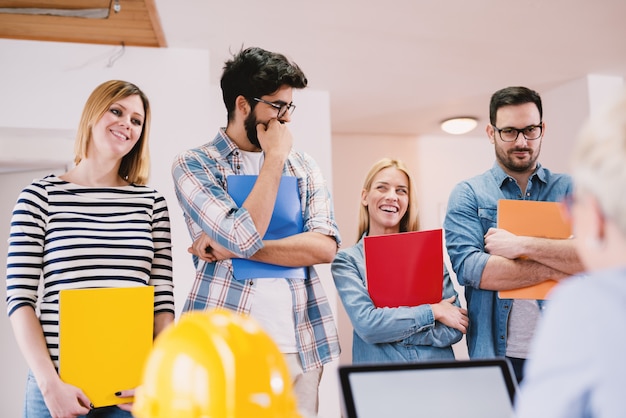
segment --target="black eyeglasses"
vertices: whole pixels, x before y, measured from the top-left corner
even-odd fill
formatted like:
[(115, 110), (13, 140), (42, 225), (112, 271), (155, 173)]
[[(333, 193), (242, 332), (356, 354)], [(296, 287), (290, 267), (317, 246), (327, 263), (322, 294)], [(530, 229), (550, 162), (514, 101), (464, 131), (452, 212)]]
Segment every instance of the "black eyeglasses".
[(501, 140), (505, 142), (512, 142), (516, 141), (521, 132), (523, 136), (526, 140), (536, 140), (542, 136), (542, 124), (539, 125), (531, 125), (524, 128), (520, 129), (509, 127), (500, 129), (494, 125), (491, 126), (497, 131), (499, 135)]
[(278, 113), (277, 118), (282, 118), (286, 113), (292, 114), (296, 107), (293, 102), (289, 103), (279, 102), (272, 102), (268, 101), (258, 98), (253, 98), (255, 101), (267, 104), (276, 109), (277, 109)]

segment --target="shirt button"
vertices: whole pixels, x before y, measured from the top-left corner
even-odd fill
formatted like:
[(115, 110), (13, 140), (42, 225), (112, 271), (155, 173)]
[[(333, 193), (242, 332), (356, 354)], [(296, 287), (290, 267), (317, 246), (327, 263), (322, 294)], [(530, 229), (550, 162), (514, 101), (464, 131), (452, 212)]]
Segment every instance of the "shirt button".
[(240, 169), (240, 165), (238, 165), (235, 167), (239, 170)]

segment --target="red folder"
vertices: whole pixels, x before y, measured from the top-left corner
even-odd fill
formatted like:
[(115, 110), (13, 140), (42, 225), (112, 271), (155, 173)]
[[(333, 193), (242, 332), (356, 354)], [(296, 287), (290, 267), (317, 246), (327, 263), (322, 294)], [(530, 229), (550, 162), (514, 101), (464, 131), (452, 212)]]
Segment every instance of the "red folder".
[[(560, 202), (531, 201), (527, 200), (511, 200), (503, 199), (498, 201), (498, 227), (506, 230), (516, 235), (560, 239), (567, 239), (572, 235), (571, 225), (563, 215)], [(538, 284), (521, 288), (499, 292), (499, 297), (505, 299), (547, 299), (547, 295), (558, 282), (554, 280), (548, 280)]]
[(437, 303), (442, 300), (443, 272), (442, 229), (401, 233), (367, 237), (364, 238), (364, 246), (367, 280), (367, 285), (370, 296), (376, 307), (418, 306), (422, 304)]

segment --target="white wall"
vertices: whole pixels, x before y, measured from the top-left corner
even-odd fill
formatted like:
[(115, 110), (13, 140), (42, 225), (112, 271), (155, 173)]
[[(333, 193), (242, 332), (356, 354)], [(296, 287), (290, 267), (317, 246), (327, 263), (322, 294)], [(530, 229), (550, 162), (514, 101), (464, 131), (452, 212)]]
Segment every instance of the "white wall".
[(540, 161), (552, 171), (569, 173), (571, 171), (570, 164), (571, 151), (580, 129), (588, 116), (599, 108), (621, 91), (624, 82), (622, 77), (599, 75), (592, 74), (563, 84), (545, 92), (539, 92), (542, 96), (544, 112), (544, 120), (546, 124), (546, 131), (542, 146)]
[[(109, 79), (124, 79), (136, 83), (149, 97), (153, 113), (151, 136), (152, 171), (150, 184), (164, 194), (168, 202), (172, 221), (175, 295), (179, 314), (195, 273), (187, 248), (190, 242), (174, 192), (169, 168), (176, 153), (211, 140), (219, 127), (225, 125), (226, 115), (218, 87), (209, 85), (209, 52), (204, 50), (157, 49), (153, 48), (126, 48), (124, 54), (110, 65), (110, 59), (120, 51), (118, 47), (90, 45), (0, 40), (0, 55), (2, 59), (0, 70), (0, 89), (3, 98), (0, 102), (0, 160), (17, 158), (22, 163), (47, 169), (53, 160), (63, 166), (73, 159), (73, 137), (83, 106), (90, 92), (100, 83)], [(298, 108), (291, 126), (295, 136), (295, 147), (314, 156), (328, 181), (332, 186), (332, 175), (329, 94), (324, 92), (306, 90), (293, 95)], [(3, 338), (0, 367), (3, 371), (0, 396), (0, 416), (21, 416), (24, 384), (27, 368), (17, 349), (8, 321), (5, 315), (0, 327)], [(6, 196), (0, 214), (5, 238), (0, 240), (0, 263), (6, 265), (6, 240), (10, 213), (18, 191), (33, 179), (32, 175), (20, 176), (4, 174), (0, 176), (0, 187)], [(339, 415), (339, 400), (335, 364), (330, 364), (325, 373), (320, 390), (320, 417), (335, 417)], [(321, 266), (319, 270), (333, 307), (336, 301), (328, 266)], [(29, 140), (16, 140), (21, 135), (28, 136)], [(49, 151), (52, 143), (54, 152)]]

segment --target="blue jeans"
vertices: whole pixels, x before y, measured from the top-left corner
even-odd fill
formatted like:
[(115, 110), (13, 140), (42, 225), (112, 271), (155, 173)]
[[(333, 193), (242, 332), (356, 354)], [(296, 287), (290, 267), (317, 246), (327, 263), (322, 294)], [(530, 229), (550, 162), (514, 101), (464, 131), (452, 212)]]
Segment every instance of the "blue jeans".
[[(26, 386), (26, 393), (25, 397), (23, 418), (51, 418), (51, 415), (47, 408), (42, 394), (32, 373), (29, 370)], [(97, 408), (90, 411), (87, 415), (77, 417), (80, 418), (132, 418), (131, 413), (120, 409), (116, 406)]]
[(506, 357), (510, 362), (513, 368), (515, 376), (516, 379), (518, 384), (523, 380), (524, 374), (524, 370), (526, 359), (516, 358), (510, 357)]

